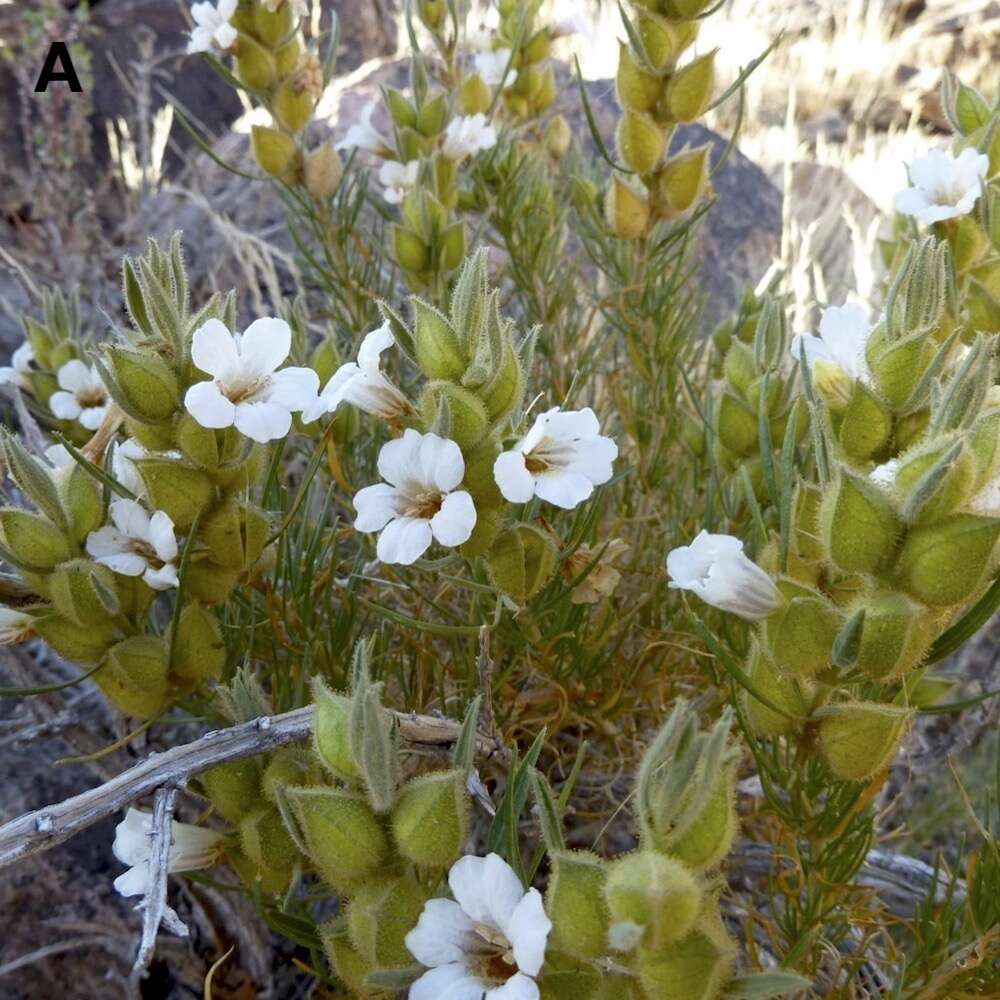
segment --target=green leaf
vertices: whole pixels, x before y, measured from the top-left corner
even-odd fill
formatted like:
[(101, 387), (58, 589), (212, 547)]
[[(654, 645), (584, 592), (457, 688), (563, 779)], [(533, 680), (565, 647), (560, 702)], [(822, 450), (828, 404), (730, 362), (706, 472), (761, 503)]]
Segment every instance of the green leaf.
[(811, 981), (797, 974), (781, 970), (772, 970), (736, 977), (727, 984), (724, 995), (729, 1000), (768, 1000), (811, 988)]

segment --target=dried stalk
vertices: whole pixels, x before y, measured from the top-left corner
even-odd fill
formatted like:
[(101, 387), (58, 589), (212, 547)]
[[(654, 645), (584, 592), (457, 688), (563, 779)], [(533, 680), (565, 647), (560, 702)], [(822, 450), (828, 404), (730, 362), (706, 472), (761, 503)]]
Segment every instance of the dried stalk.
[[(163, 787), (182, 787), (190, 777), (222, 763), (276, 750), (287, 745), (307, 740), (311, 734), (313, 707), (309, 706), (274, 717), (264, 717), (227, 729), (207, 733), (194, 742), (149, 755), (144, 761), (101, 785), (61, 802), (25, 814), (0, 827), (0, 868), (26, 857), (48, 850), (94, 824), (121, 811), (132, 802)], [(462, 726), (453, 720), (423, 715), (395, 713), (401, 737), (408, 744), (419, 747), (447, 747), (457, 740)], [(504, 749), (498, 741), (480, 737), (477, 748), (482, 757), (504, 756)]]

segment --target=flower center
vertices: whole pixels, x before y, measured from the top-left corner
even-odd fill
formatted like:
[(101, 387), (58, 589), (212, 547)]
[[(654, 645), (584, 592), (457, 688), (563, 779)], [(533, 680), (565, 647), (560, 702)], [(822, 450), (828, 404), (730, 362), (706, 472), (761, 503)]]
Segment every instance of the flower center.
[(517, 971), (517, 967), (510, 944), (503, 934), (489, 926), (477, 924), (470, 936), (471, 940), (467, 943), (467, 952), (472, 959), (476, 975), (486, 983), (506, 983)]
[(425, 491), (411, 495), (408, 499), (408, 505), (402, 515), (408, 517), (429, 520), (440, 511), (443, 504), (444, 496), (440, 491)]
[(151, 568), (159, 570), (163, 568), (166, 564), (158, 555), (150, 543), (136, 539), (131, 539), (131, 547), (134, 552), (139, 555), (148, 563)]
[(104, 406), (107, 401), (107, 396), (105, 392), (102, 388), (93, 388), (80, 391), (77, 395), (77, 401), (82, 408), (94, 408)]
[(237, 404), (256, 400), (266, 391), (271, 381), (269, 376), (261, 376), (249, 380), (237, 382), (231, 385), (219, 385), (221, 391), (232, 403)]

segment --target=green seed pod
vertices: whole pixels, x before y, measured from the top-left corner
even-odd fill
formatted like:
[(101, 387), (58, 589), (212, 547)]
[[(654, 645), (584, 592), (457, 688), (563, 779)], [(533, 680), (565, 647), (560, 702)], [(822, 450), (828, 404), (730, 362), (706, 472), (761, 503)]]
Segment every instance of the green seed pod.
[(66, 618), (81, 626), (103, 622), (107, 617), (119, 614), (119, 605), (114, 583), (114, 575), (107, 567), (85, 559), (77, 559), (62, 564), (54, 570), (48, 582), (49, 595), (57, 611)]
[(240, 575), (238, 571), (219, 566), (204, 557), (190, 560), (185, 573), (185, 588), (188, 595), (205, 604), (212, 605), (225, 601), (238, 583)]
[(816, 596), (794, 596), (765, 620), (763, 634), (769, 656), (779, 671), (799, 676), (811, 676), (829, 665), (833, 644), (842, 625), (842, 613), (828, 601), (817, 594)]
[(261, 92), (268, 91), (275, 83), (277, 74), (274, 56), (251, 36), (242, 32), (238, 36), (236, 64), (238, 76), (243, 84), (251, 90)]
[(893, 407), (901, 407), (914, 391), (937, 352), (937, 345), (921, 331), (887, 345), (884, 326), (877, 326), (871, 335), (866, 348), (866, 353), (876, 386), (884, 399)]
[(468, 830), (469, 816), (469, 797), (465, 787), (465, 773), (459, 769), (427, 774), (412, 780), (405, 785), (392, 812), (391, 819), (393, 836), (400, 853), (411, 862), (428, 868), (441, 869), (449, 867), (461, 853)]
[(278, 123), (288, 132), (294, 135), (300, 132), (310, 123), (317, 99), (310, 90), (301, 86), (294, 77), (288, 77), (280, 85), (272, 100), (272, 111)]
[(665, 0), (665, 12), (668, 16), (688, 20), (696, 18), (710, 6), (713, 0)]
[(543, 145), (547, 153), (556, 161), (562, 160), (569, 151), (572, 144), (573, 135), (571, 127), (565, 117), (561, 114), (557, 114), (550, 121), (543, 135)]
[(713, 791), (700, 815), (679, 836), (668, 830), (654, 830), (654, 842), (657, 848), (677, 858), (694, 871), (703, 871), (716, 867), (729, 852), (738, 828), (738, 822), (735, 806), (735, 771), (733, 767), (726, 767), (720, 770)]
[(320, 934), (328, 960), (337, 977), (351, 990), (351, 995), (361, 998), (371, 997), (372, 992), (367, 983), (367, 976), (373, 969), (372, 965), (361, 956), (352, 946), (345, 930), (338, 922), (331, 922), (320, 927)]
[[(902, 460), (895, 476), (894, 486), (901, 499), (904, 511), (916, 500), (918, 504), (913, 520), (919, 524), (933, 523), (953, 513), (967, 502), (975, 491), (976, 466), (974, 457), (969, 448), (956, 442), (945, 440), (918, 449)], [(917, 500), (913, 492), (923, 489), (922, 478), (936, 468), (936, 482), (926, 496)], [(960, 450), (955, 455), (956, 445)]]
[(696, 207), (702, 200), (709, 188), (709, 173), (711, 162), (711, 148), (707, 145), (690, 150), (686, 150), (668, 159), (657, 175), (656, 182), (657, 207), (664, 218), (673, 219)]
[(289, 173), (293, 165), (297, 152), (296, 144), (292, 137), (274, 128), (258, 125), (253, 125), (251, 131), (251, 147), (255, 160), (266, 173), (274, 177), (282, 177)]
[(724, 376), (729, 386), (733, 389), (736, 396), (745, 398), (750, 387), (759, 377), (760, 373), (754, 353), (751, 347), (739, 340), (732, 341), (726, 350), (723, 365)]
[(477, 521), (469, 540), (459, 547), (459, 551), (463, 558), (476, 558), (485, 554), (492, 548), (504, 526), (506, 518), (504, 510), (499, 508), (481, 507), (477, 502)]
[(902, 526), (885, 492), (871, 482), (841, 470), (833, 484), (827, 488), (821, 502), (819, 513), (820, 538), (829, 560), (844, 572), (873, 573), (886, 563), (895, 548)]
[(790, 677), (780, 674), (765, 654), (755, 645), (751, 652), (748, 665), (749, 678), (755, 690), (793, 717), (792, 719), (770, 708), (748, 691), (741, 692), (742, 706), (751, 730), (757, 735), (763, 737), (774, 737), (788, 735), (799, 730), (802, 724), (795, 719), (807, 719), (812, 698), (812, 689), (809, 680), (794, 676)]
[(186, 685), (195, 687), (210, 679), (220, 679), (226, 660), (226, 650), (218, 617), (198, 602), (188, 602), (179, 617), (172, 650), (171, 665), (171, 676)]
[(738, 457), (746, 457), (759, 451), (759, 421), (758, 414), (744, 402), (727, 389), (722, 395), (719, 401), (716, 430), (718, 438), (723, 446)]
[(34, 620), (34, 631), (61, 656), (73, 662), (83, 665), (92, 665), (100, 662), (115, 639), (116, 629), (110, 622), (92, 623), (85, 629), (54, 611), (40, 614)]
[(860, 702), (825, 708), (819, 727), (819, 742), (821, 751), (831, 770), (839, 779), (852, 781), (865, 781), (888, 766), (894, 757), (904, 736), (911, 714), (908, 709), (877, 703)]
[(792, 504), (794, 529), (793, 540), (795, 553), (804, 560), (817, 561), (824, 557), (824, 550), (819, 531), (819, 513), (822, 495), (818, 487), (801, 480), (796, 485)]
[(414, 106), (400, 91), (387, 86), (383, 91), (388, 109), (394, 125), (400, 129), (416, 127), (417, 119), (417, 113)]
[(184, 463), (168, 459), (149, 458), (136, 460), (135, 464), (145, 485), (151, 508), (167, 512), (178, 531), (183, 532), (190, 528), (194, 520), (208, 505), (214, 494), (214, 487), (211, 481), (203, 472)]
[(100, 488), (97, 483), (83, 467), (75, 463), (72, 468), (61, 470), (56, 477), (60, 497), (71, 523), (73, 540), (79, 544), (84, 542), (89, 533), (100, 527), (104, 519), (104, 507)]
[(604, 894), (606, 867), (602, 859), (588, 852), (576, 851), (550, 852), (552, 871), (546, 897), (546, 909), (552, 922), (552, 947), (580, 959), (595, 958), (606, 953), (610, 916)]
[(617, 145), (621, 157), (627, 167), (639, 174), (652, 173), (659, 165), (666, 148), (667, 135), (663, 128), (649, 115), (625, 109), (619, 121), (617, 131)]
[(618, 102), (624, 108), (638, 112), (650, 112), (654, 110), (661, 94), (662, 81), (658, 76), (642, 69), (625, 44), (619, 40), (619, 61), (616, 79)]
[(695, 41), (699, 25), (695, 22), (679, 23), (671, 22), (651, 11), (643, 9), (638, 12), (638, 32), (644, 53), (649, 64), (658, 72), (671, 68), (684, 51)]
[(635, 240), (642, 236), (647, 231), (650, 215), (650, 206), (645, 194), (638, 191), (625, 181), (615, 175), (605, 197), (605, 216), (610, 230), (618, 239)]
[(265, 514), (258, 508), (246, 503), (240, 503), (231, 500), (214, 511), (201, 523), (199, 533), (209, 550), (210, 557), (216, 564), (230, 569), (245, 570), (254, 564), (260, 556), (270, 532), (271, 525)]
[(684, 937), (693, 927), (703, 903), (703, 891), (689, 870), (677, 860), (651, 851), (636, 851), (609, 864), (605, 889), (605, 895), (613, 923), (633, 925), (643, 930), (642, 940), (652, 948), (659, 949)]
[(495, 586), (516, 601), (525, 602), (538, 593), (549, 581), (555, 573), (557, 554), (555, 546), (548, 534), (531, 525), (518, 524), (499, 535), (488, 555), (488, 571)]
[(684, 939), (663, 950), (645, 949), (639, 954), (638, 967), (640, 981), (647, 997), (659, 1000), (717, 1000), (730, 976), (736, 959), (736, 949), (717, 915), (706, 915)]
[[(592, 962), (579, 960), (550, 948), (546, 952), (545, 965), (537, 981), (540, 1000), (594, 1000), (595, 994), (605, 976)], [(633, 994), (615, 993), (615, 1000), (620, 1000)]]
[(261, 788), (265, 798), (270, 802), (276, 804), (281, 789), (291, 786), (299, 786), (315, 784), (320, 778), (319, 768), (313, 754), (298, 747), (277, 752), (264, 769), (261, 779)]
[(284, 793), (292, 808), (311, 858), (323, 879), (339, 892), (346, 892), (379, 869), (388, 855), (389, 845), (384, 829), (364, 798), (352, 792), (329, 788), (288, 788)]
[(469, 116), (479, 113), (485, 114), (489, 110), (492, 100), (492, 92), (489, 86), (478, 73), (474, 73), (464, 80), (458, 92), (458, 103), (462, 115)]
[(993, 560), (997, 538), (1000, 533), (1000, 519), (962, 513), (935, 524), (918, 527), (909, 532), (896, 562), (896, 579), (903, 589), (918, 600), (932, 607), (946, 607), (964, 602), (975, 594)]
[(115, 391), (115, 398), (124, 411), (135, 419), (146, 422), (161, 423), (170, 419), (180, 405), (180, 392), (177, 377), (168, 364), (158, 355), (148, 351), (143, 352), (122, 347), (106, 348), (105, 357)]
[(505, 342), (503, 357), (495, 378), (488, 384), (482, 397), (487, 409), (488, 415), (494, 426), (500, 425), (523, 402), (525, 379), (523, 367), (510, 339)]
[(884, 448), (890, 439), (892, 431), (892, 416), (874, 394), (867, 389), (862, 382), (856, 380), (851, 383), (850, 392), (840, 420), (838, 439), (846, 455), (859, 462), (869, 459)]
[(377, 878), (361, 886), (350, 900), (347, 909), (347, 923), (350, 942), (358, 954), (374, 967), (387, 969), (408, 967), (413, 961), (405, 943), (405, 936), (416, 926), (429, 893), (411, 876)]
[(167, 705), (168, 685), (168, 656), (165, 642), (158, 637), (143, 635), (126, 639), (111, 647), (104, 663), (93, 677), (109, 699), (123, 712), (141, 719), (148, 719), (158, 714)]
[(315, 678), (313, 686), (313, 695), (315, 706), (315, 715), (313, 725), (315, 750), (323, 764), (334, 777), (349, 783), (357, 783), (361, 777), (361, 772), (351, 752), (349, 736), (350, 702), (349, 698), (331, 691), (320, 678)]
[(468, 361), (463, 352), (456, 332), (447, 318), (431, 306), (416, 298), (414, 304), (415, 321), (414, 326), (414, 337), (417, 362), (427, 379), (458, 382), (468, 367)]
[(275, 48), (283, 42), (294, 28), (294, 13), (292, 4), (285, 2), (272, 11), (260, 1), (252, 5), (253, 30), (257, 38), (269, 48)]
[(331, 142), (326, 141), (309, 152), (304, 159), (304, 181), (306, 189), (312, 198), (319, 202), (324, 202), (331, 198), (338, 188), (343, 175), (343, 163)]
[(692, 122), (701, 116), (707, 109), (711, 102), (715, 85), (715, 59), (717, 50), (713, 50), (681, 68), (672, 76), (667, 86), (665, 97), (666, 105), (673, 119), (682, 122)]
[(262, 868), (249, 859), (235, 844), (229, 843), (226, 848), (225, 860), (251, 892), (259, 892), (266, 896), (275, 896), (286, 891), (293, 873), (292, 869), (277, 871)]
[(72, 557), (71, 543), (59, 529), (43, 516), (17, 508), (10, 507), (0, 509), (0, 540), (10, 561), (20, 569), (43, 573), (50, 571), (56, 566)]
[(463, 451), (472, 449), (483, 439), (489, 425), (489, 418), (485, 405), (474, 393), (452, 382), (438, 380), (429, 382), (425, 388), (420, 404), (421, 414), (425, 427), (433, 428), (443, 402), (447, 406), (451, 417), (448, 437), (455, 441)]
[(922, 662), (935, 637), (935, 616), (925, 607), (897, 592), (885, 591), (865, 597), (858, 606), (866, 611), (856, 665), (874, 680), (891, 680), (908, 673)]
[(217, 813), (230, 823), (237, 824), (261, 803), (260, 771), (258, 762), (251, 757), (215, 766), (203, 773), (200, 780), (203, 788)]
[(297, 38), (293, 36), (288, 42), (274, 51), (276, 75), (281, 80), (293, 73), (300, 62), (302, 50)]
[(280, 813), (271, 805), (257, 807), (245, 815), (239, 824), (240, 843), (245, 854), (258, 868), (274, 872), (287, 871), (293, 868), (300, 855), (282, 820)]

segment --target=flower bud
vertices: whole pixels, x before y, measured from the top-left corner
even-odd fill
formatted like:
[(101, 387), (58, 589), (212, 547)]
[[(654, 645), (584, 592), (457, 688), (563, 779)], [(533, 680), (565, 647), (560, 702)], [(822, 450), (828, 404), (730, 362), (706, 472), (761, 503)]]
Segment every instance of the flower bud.
[(717, 916), (710, 914), (699, 920), (698, 925), (682, 940), (665, 949), (644, 949), (639, 953), (638, 964), (639, 978), (646, 996), (664, 1000), (717, 1000), (731, 975), (736, 957), (736, 948)]
[(657, 206), (663, 216), (668, 219), (675, 218), (697, 206), (701, 201), (709, 186), (709, 171), (711, 160), (711, 150), (708, 144), (695, 149), (684, 151), (668, 159), (657, 175), (656, 184)]
[(265, 768), (261, 777), (261, 788), (265, 798), (270, 802), (275, 804), (283, 788), (315, 784), (320, 778), (319, 768), (313, 755), (307, 751), (297, 748), (277, 752)]
[(446, 95), (442, 93), (425, 103), (417, 112), (416, 129), (423, 136), (429, 138), (436, 136), (443, 130), (448, 118), (448, 101)]
[(489, 109), (492, 102), (492, 93), (489, 86), (477, 72), (467, 77), (459, 89), (458, 96), (459, 107), (463, 116), (471, 116), (475, 114), (485, 114)]
[(158, 423), (169, 420), (179, 406), (180, 398), (178, 381), (174, 372), (162, 358), (151, 352), (143, 352), (120, 347), (106, 348), (105, 359), (111, 377), (108, 381), (114, 386), (116, 400), (125, 412), (139, 421)]
[(145, 485), (150, 504), (153, 509), (166, 512), (173, 522), (177, 530), (182, 532), (188, 529), (196, 518), (208, 505), (214, 494), (214, 488), (210, 479), (201, 471), (185, 463), (169, 459), (147, 458), (136, 460), (135, 464)]
[(884, 591), (865, 597), (859, 606), (864, 609), (865, 615), (856, 666), (875, 680), (892, 680), (906, 674), (921, 663), (935, 637), (934, 617), (926, 608), (902, 594), (891, 591)]
[(678, 70), (669, 81), (665, 95), (667, 108), (673, 119), (682, 122), (692, 122), (701, 116), (707, 109), (711, 102), (715, 85), (715, 49)]
[(400, 853), (414, 864), (436, 869), (446, 869), (461, 853), (468, 829), (469, 817), (469, 799), (466, 791), (464, 771), (450, 770), (427, 774), (412, 780), (405, 785), (392, 812), (391, 819), (393, 836)]
[(207, 605), (213, 605), (225, 601), (239, 581), (240, 571), (219, 566), (207, 558), (194, 558), (187, 565), (184, 579), (186, 594)]
[(894, 706), (867, 702), (826, 707), (819, 726), (820, 749), (832, 772), (842, 780), (865, 781), (888, 766), (895, 755), (903, 738), (911, 714), (909, 710)]
[(619, 40), (619, 59), (616, 82), (618, 101), (623, 108), (638, 112), (650, 112), (654, 110), (661, 94), (663, 83), (659, 77), (642, 69), (627, 46)]
[(726, 389), (719, 400), (716, 428), (718, 439), (724, 447), (738, 457), (745, 457), (756, 453), (759, 449), (759, 418), (755, 411), (733, 393)]
[(503, 357), (495, 376), (482, 393), (482, 398), (491, 422), (496, 426), (506, 419), (523, 401), (525, 379), (523, 366), (509, 338), (504, 344)]
[(389, 113), (393, 123), (398, 129), (415, 128), (417, 123), (417, 112), (412, 103), (398, 90), (388, 87), (383, 90)]
[(792, 596), (792, 598), (768, 617), (764, 624), (764, 635), (768, 653), (779, 671), (799, 676), (814, 674), (829, 665), (833, 643), (842, 625), (842, 615), (833, 605), (819, 595), (807, 596)]
[(459, 267), (465, 257), (466, 243), (465, 226), (464, 222), (460, 221), (448, 227), (441, 237), (441, 264), (445, 271), (452, 271)]
[[(974, 458), (970, 450), (960, 443), (945, 440), (934, 442), (908, 454), (900, 464), (894, 479), (895, 488), (902, 498), (904, 515), (917, 523), (925, 524), (938, 521), (954, 512), (966, 502), (974, 492), (976, 471)], [(930, 474), (931, 480), (925, 479)]]
[(781, 714), (763, 703), (748, 690), (741, 691), (742, 707), (752, 732), (761, 737), (773, 737), (790, 735), (800, 729), (803, 720), (808, 717), (812, 695), (811, 683), (804, 678), (782, 676), (763, 652), (755, 644), (748, 661), (748, 678), (754, 690), (788, 714)]
[(849, 457), (858, 461), (866, 460), (882, 450), (888, 442), (892, 431), (892, 417), (882, 404), (858, 379), (851, 384), (850, 393), (841, 413), (838, 439), (845, 452)]
[(278, 123), (293, 136), (309, 125), (315, 106), (316, 98), (309, 88), (302, 86), (295, 75), (285, 79), (279, 87), (272, 101), (272, 111)]
[(968, 436), (968, 446), (974, 460), (976, 469), (975, 488), (980, 490), (995, 478), (1000, 467), (1000, 409), (992, 409), (980, 416), (973, 425)]
[(672, 22), (650, 11), (643, 9), (638, 12), (638, 33), (646, 59), (655, 70), (661, 71), (672, 67), (680, 56), (693, 42), (697, 36), (699, 25), (695, 22), (680, 23)]
[(277, 810), (271, 805), (257, 807), (243, 817), (239, 824), (240, 845), (245, 854), (258, 868), (273, 872), (289, 871), (299, 858), (299, 853)]
[(275, 177), (284, 177), (290, 170), (297, 152), (297, 148), (294, 139), (290, 136), (273, 128), (254, 124), (251, 130), (251, 146), (254, 157), (262, 169), (268, 174)]
[(431, 380), (458, 381), (468, 366), (457, 335), (450, 322), (444, 315), (423, 301), (414, 299), (415, 316), (414, 337), (417, 362), (426, 377)]
[(57, 477), (57, 484), (62, 501), (71, 522), (73, 540), (82, 545), (89, 533), (100, 527), (104, 519), (104, 507), (100, 487), (87, 470), (75, 463), (73, 467)]
[(829, 560), (844, 572), (873, 573), (891, 556), (901, 532), (901, 525), (885, 492), (869, 481), (842, 470), (833, 484), (827, 488), (821, 502), (818, 521), (821, 540)]
[(597, 855), (582, 851), (561, 851), (550, 853), (552, 870), (546, 897), (546, 909), (552, 922), (552, 943), (555, 949), (581, 959), (595, 958), (605, 954), (610, 916), (604, 894), (606, 871), (605, 863)]
[(328, 140), (307, 154), (304, 163), (304, 179), (306, 188), (311, 197), (320, 202), (326, 201), (334, 194), (339, 186), (343, 173), (343, 166), (340, 156)]
[(262, 2), (253, 3), (252, 11), (253, 31), (257, 38), (267, 46), (273, 48), (285, 40), (294, 28), (294, 18), (293, 5), (287, 2), (283, 2), (272, 10)]
[(447, 436), (456, 442), (463, 451), (473, 448), (484, 436), (490, 423), (486, 408), (479, 398), (467, 389), (452, 382), (438, 380), (427, 383), (420, 403), (422, 419), (427, 428), (433, 428), (442, 406), (446, 406), (450, 415), (449, 432)]
[(284, 793), (291, 806), (312, 860), (320, 874), (335, 890), (345, 892), (376, 871), (383, 863), (389, 851), (389, 844), (384, 830), (365, 799), (355, 793), (333, 788), (288, 788)]
[[(712, 792), (699, 816), (679, 835), (668, 829), (657, 829), (654, 816), (654, 843), (658, 849), (677, 858), (694, 871), (703, 871), (714, 867), (729, 853), (738, 828), (738, 822), (735, 809), (735, 775), (732, 767), (724, 767), (719, 770)], [(700, 780), (707, 780), (703, 774)]]
[(348, 697), (331, 691), (318, 677), (313, 686), (315, 709), (313, 725), (315, 749), (323, 764), (333, 776), (347, 783), (354, 783), (360, 781), (361, 773), (351, 751), (349, 736), (350, 701)]
[(620, 177), (614, 176), (605, 198), (605, 216), (611, 232), (619, 239), (634, 240), (645, 234), (649, 223), (650, 207), (645, 194), (638, 191)]
[(712, 0), (665, 0), (666, 12), (669, 16), (687, 20), (696, 18), (709, 7)]
[(404, 968), (411, 964), (412, 958), (405, 944), (405, 937), (416, 926), (428, 897), (427, 891), (411, 876), (378, 878), (361, 886), (351, 898), (347, 906), (347, 924), (350, 943), (359, 955), (374, 967), (386, 969)]
[(505, 513), (502, 508), (488, 507), (483, 507), (476, 503), (477, 519), (471, 536), (459, 549), (460, 554), (465, 558), (473, 559), (486, 554), (495, 543), (505, 522)]
[(495, 586), (516, 601), (525, 602), (536, 594), (547, 584), (554, 574), (557, 555), (556, 548), (547, 534), (531, 525), (521, 524), (507, 530), (498, 537), (488, 556), (488, 571)]
[(104, 693), (123, 713), (143, 719), (151, 718), (163, 710), (167, 702), (168, 655), (165, 642), (156, 636), (140, 635), (126, 639), (112, 646), (104, 663), (93, 677)]
[(801, 480), (796, 486), (793, 500), (792, 513), (794, 528), (793, 541), (795, 553), (804, 560), (817, 561), (824, 557), (824, 550), (819, 533), (819, 513), (822, 495), (818, 488)]
[(907, 593), (931, 607), (945, 607), (961, 603), (974, 595), (992, 562), (997, 538), (1000, 533), (1000, 519), (962, 513), (934, 524), (914, 528), (908, 534), (896, 563), (896, 577), (899, 584)]
[(209, 679), (220, 679), (226, 660), (226, 650), (217, 616), (198, 602), (188, 602), (180, 614), (172, 648), (171, 675), (194, 687)]
[(568, 122), (562, 114), (557, 114), (549, 123), (544, 133), (543, 143), (548, 154), (556, 160), (561, 160), (568, 152), (572, 142), (573, 134)]
[(871, 334), (866, 349), (866, 356), (878, 390), (884, 399), (893, 407), (900, 407), (908, 400), (936, 355), (937, 347), (923, 332), (918, 332), (892, 343), (886, 343), (887, 333), (884, 325), (878, 325)]
[(201, 785), (217, 813), (230, 823), (237, 824), (250, 812), (261, 803), (260, 770), (255, 758), (245, 758), (215, 766), (201, 774)]
[(0, 508), (0, 541), (6, 551), (5, 555), (17, 568), (38, 572), (48, 572), (60, 563), (73, 557), (70, 542), (60, 530), (47, 519), (39, 515), (17, 508)]
[(297, 38), (293, 36), (288, 42), (277, 49), (274, 53), (276, 74), (277, 78), (282, 79), (290, 75), (300, 63), (302, 51)]
[(430, 262), (430, 250), (420, 237), (410, 230), (395, 223), (392, 228), (395, 259), (402, 269), (412, 275), (418, 275), (426, 270)]
[(532, 109), (535, 115), (542, 115), (554, 102), (557, 95), (557, 89), (553, 67), (548, 66), (540, 76), (538, 87), (533, 94)]
[[(551, 950), (546, 953), (545, 965), (537, 981), (540, 1000), (595, 1000), (596, 993), (606, 976), (603, 970), (599, 971), (591, 962), (576, 959), (565, 953)], [(619, 992), (612, 995), (617, 1000), (623, 1000), (626, 996), (631, 998), (634, 994)]]
[(648, 850), (629, 853), (608, 865), (605, 896), (613, 923), (634, 925), (642, 929), (644, 941), (656, 950), (681, 939), (692, 929), (702, 906), (703, 892), (690, 871), (675, 859)]
[(71, 661), (84, 665), (92, 665), (101, 661), (115, 637), (115, 627), (110, 623), (93, 623), (85, 629), (56, 612), (52, 611), (40, 614), (34, 619), (34, 631), (61, 656)]
[(199, 533), (208, 548), (212, 561), (221, 566), (244, 571), (254, 564), (261, 555), (270, 532), (270, 522), (261, 510), (247, 503), (238, 503), (231, 500), (214, 511), (201, 523)]
[(361, 956), (352, 946), (345, 930), (338, 921), (332, 921), (320, 927), (321, 937), (328, 960), (337, 977), (350, 989), (352, 995), (360, 998), (370, 996), (370, 989), (367, 982), (367, 976), (372, 970), (372, 965)]
[(248, 34), (241, 32), (238, 38), (236, 63), (238, 75), (242, 83), (251, 90), (261, 92), (269, 90), (276, 80), (276, 67), (273, 55)]
[(648, 174), (655, 170), (661, 161), (666, 148), (666, 133), (651, 116), (626, 109), (619, 121), (617, 132), (617, 141), (619, 152), (627, 167), (639, 174)]
[(262, 868), (249, 859), (235, 843), (228, 843), (225, 849), (225, 860), (249, 890), (255, 894), (259, 892), (266, 896), (275, 896), (285, 891), (291, 881), (292, 870), (274, 871)]
[(66, 618), (80, 626), (101, 622), (108, 617), (119, 613), (119, 605), (114, 583), (114, 575), (107, 567), (85, 559), (76, 559), (59, 565), (48, 580), (49, 595), (57, 611)]

